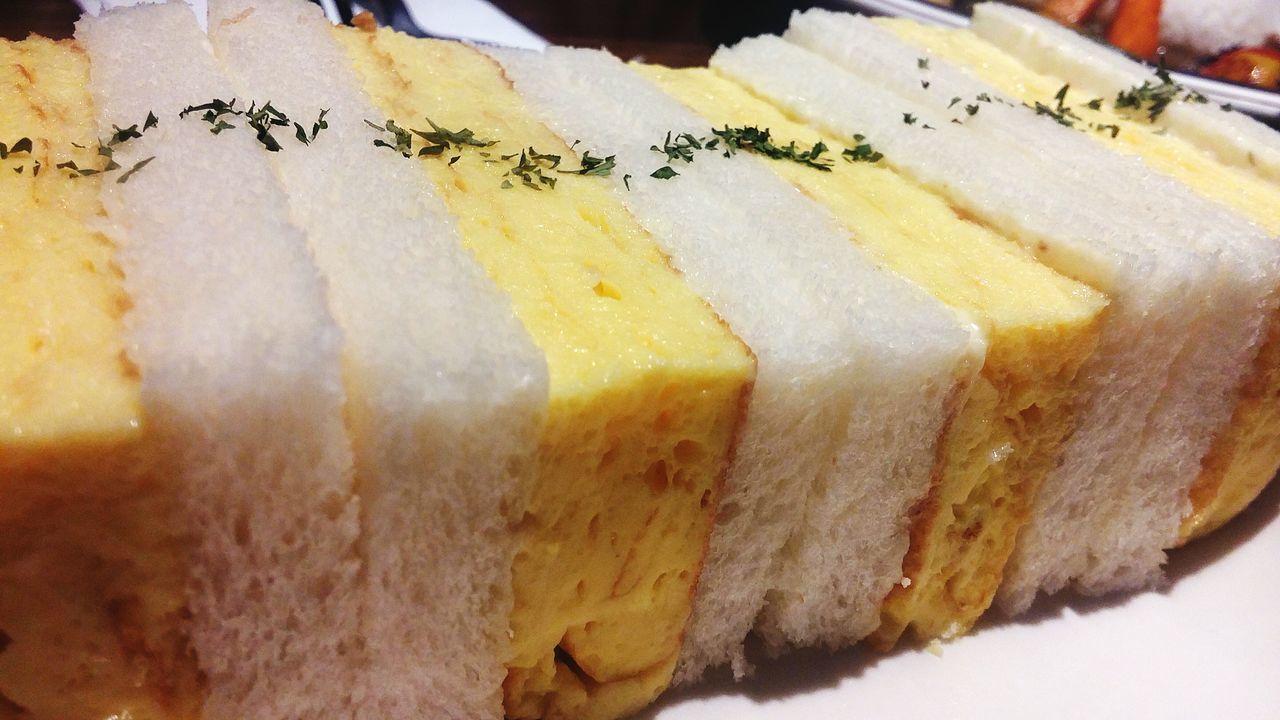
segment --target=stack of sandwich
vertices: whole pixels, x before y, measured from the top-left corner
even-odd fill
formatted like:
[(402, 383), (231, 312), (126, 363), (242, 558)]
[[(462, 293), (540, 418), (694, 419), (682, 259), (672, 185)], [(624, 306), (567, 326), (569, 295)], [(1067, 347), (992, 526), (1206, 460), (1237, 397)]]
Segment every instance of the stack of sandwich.
[(0, 700), (0, 719), (620, 718), (721, 665), (748, 676), (744, 642), (752, 634), (771, 652), (869, 642), (882, 649), (963, 635), (992, 606), (1017, 614), (1042, 593), (1135, 591), (1159, 583), (1166, 550), (1220, 526), (1254, 499), (1280, 466), (1280, 136), (1033, 15), (1009, 7), (979, 6), (971, 32), (814, 11), (795, 16), (785, 36), (747, 39), (696, 70), (627, 64), (601, 51), (558, 48), (532, 53), (412, 38), (368, 24), (334, 28), (305, 0), (210, 0), (207, 36), (183, 3), (123, 9), (80, 21), (74, 41), (0, 42)]

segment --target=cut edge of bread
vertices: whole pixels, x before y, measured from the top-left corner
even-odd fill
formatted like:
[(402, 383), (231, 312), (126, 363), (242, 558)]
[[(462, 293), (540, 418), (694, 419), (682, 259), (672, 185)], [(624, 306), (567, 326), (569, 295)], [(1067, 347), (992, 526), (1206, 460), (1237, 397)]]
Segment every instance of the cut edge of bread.
[(382, 717), (500, 717), (512, 597), (510, 570), (515, 541), (547, 399), (547, 363), (501, 293), (464, 248), (455, 222), (418, 164), (371, 145), (365, 119), (381, 116), (364, 92), (319, 8), (303, 1), (217, 0), (210, 3), (210, 35), (216, 55), (248, 99), (270, 98), (284, 112), (313, 114), (327, 108), (327, 127), (305, 147), (292, 145), (268, 156), (287, 193), (294, 221), (307, 232), (312, 253), (327, 282), (329, 305), (345, 335), (343, 355), (363, 526), (360, 546), (366, 565), (361, 630), (369, 661), (362, 705)]

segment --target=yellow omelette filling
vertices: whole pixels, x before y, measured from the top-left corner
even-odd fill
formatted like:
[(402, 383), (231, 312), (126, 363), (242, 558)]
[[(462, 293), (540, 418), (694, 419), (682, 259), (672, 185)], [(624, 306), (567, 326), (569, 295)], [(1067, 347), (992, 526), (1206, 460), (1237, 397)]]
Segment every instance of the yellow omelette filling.
[(1193, 511), (1183, 520), (1181, 540), (1187, 542), (1215, 530), (1243, 510), (1258, 496), (1280, 469), (1280, 313), (1271, 319), (1264, 343), (1241, 390), (1231, 423), (1215, 440), (1209, 452), (1202, 461), (1202, 471), (1189, 492)]
[(523, 149), (562, 156), (561, 170), (580, 167), (574, 152), (532, 116), (493, 60), (462, 44), (419, 40), (386, 30), (336, 30), (377, 106), (401, 127), (430, 129), (426, 118), (449, 130), (471, 129), (477, 138), (499, 141), (490, 148), (453, 148), (422, 161), (439, 192), (458, 219), (465, 241), (492, 278), (512, 297), (516, 312), (547, 358), (550, 377), (549, 411), (540, 443), (539, 467), (513, 568), (513, 651), (504, 688), (506, 712), (512, 718), (612, 718), (635, 711), (650, 702), (670, 681), (713, 519), (723, 473), (754, 372), (753, 357), (670, 267), (653, 241), (623, 208), (604, 179), (542, 170), (558, 182), (535, 191), (509, 172)]
[[(910, 550), (904, 564), (905, 587), (898, 586), (885, 601), (877, 642), (890, 647), (909, 625), (918, 638), (927, 639), (966, 631), (990, 604), (1019, 529), (1025, 524), (1036, 486), (1054, 462), (1059, 445), (1073, 426), (1072, 381), (1079, 367), (1096, 346), (1098, 317), (1107, 302), (1102, 295), (1035, 262), (1018, 246), (986, 228), (962, 218), (943, 201), (881, 164), (837, 159), (828, 173), (792, 162), (772, 161), (768, 165), (806, 194), (823, 204), (850, 229), (853, 239), (880, 264), (906, 277), (975, 321), (989, 337), (988, 358), (980, 376), (947, 433), (934, 488), (916, 513)], [(711, 70), (636, 66), (640, 71), (708, 120), (708, 127), (749, 125), (769, 129), (780, 146), (793, 140), (807, 148), (819, 139), (837, 152), (856, 143), (821, 135)]]
[(194, 662), (181, 634), (184, 577), (174, 534), (163, 522), (171, 499), (160, 480), (134, 471), (143, 432), (137, 372), (125, 354), (121, 318), (129, 305), (109, 241), (85, 225), (99, 214), (97, 178), (68, 179), (54, 164), (71, 159), (81, 167), (97, 167), (94, 114), (88, 91), (88, 60), (75, 44), (34, 37), (22, 42), (0, 41), (0, 142), (11, 148), (24, 137), (32, 140), (31, 152), (14, 152), (0, 162), (0, 499), (0, 716), (37, 720), (176, 719), (197, 716), (201, 693)]
[[(1280, 469), (1280, 342), (1280, 314), (1277, 314), (1237, 402), (1230, 424), (1219, 435), (1202, 463), (1202, 473), (1191, 490), (1192, 510), (1182, 525), (1183, 542), (1219, 527), (1252, 501)], [(1069, 88), (1063, 102), (1081, 118), (1074, 125), (1117, 151), (1139, 156), (1154, 169), (1177, 179), (1205, 197), (1231, 207), (1273, 234), (1280, 234), (1280, 189), (1248, 171), (1219, 163), (1212, 154), (1168, 133), (1144, 113), (1126, 109), (1117, 111), (1110, 96), (1091, 108), (1092, 95)], [(971, 32), (930, 27), (902, 20), (878, 20), (899, 37), (966, 68), (1001, 91), (1030, 105), (1038, 101), (1056, 107), (1055, 96), (1067, 82), (1063, 79), (1035, 72)]]

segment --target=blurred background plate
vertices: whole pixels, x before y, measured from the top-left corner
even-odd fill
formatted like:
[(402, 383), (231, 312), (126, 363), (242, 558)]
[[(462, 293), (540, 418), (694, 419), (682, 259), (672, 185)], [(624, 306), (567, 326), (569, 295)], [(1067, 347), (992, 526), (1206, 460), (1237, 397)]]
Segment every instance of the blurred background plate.
[[(1280, 92), (1274, 92), (1183, 72), (1173, 72), (1174, 79), (1186, 87), (1196, 90), (1218, 103), (1230, 105), (1236, 109), (1256, 116), (1274, 125), (1280, 118)], [(842, 4), (849, 10), (871, 14), (889, 15), (908, 18), (927, 23), (950, 27), (963, 27), (968, 25), (968, 16), (922, 0), (842, 0)], [(1218, 0), (1204, 0), (1210, 2)]]
[[(538, 50), (546, 46), (546, 41), (487, 0), (367, 0), (363, 4), (344, 0), (314, 0), (334, 22), (348, 22), (353, 14), (366, 10), (373, 12), (381, 24), (420, 36), (460, 39)], [(86, 13), (97, 14), (101, 8), (137, 4), (138, 0), (74, 0)], [(206, 0), (187, 0), (200, 19), (205, 16)], [(22, 0), (1, 0), (5, 2), (17, 2)]]

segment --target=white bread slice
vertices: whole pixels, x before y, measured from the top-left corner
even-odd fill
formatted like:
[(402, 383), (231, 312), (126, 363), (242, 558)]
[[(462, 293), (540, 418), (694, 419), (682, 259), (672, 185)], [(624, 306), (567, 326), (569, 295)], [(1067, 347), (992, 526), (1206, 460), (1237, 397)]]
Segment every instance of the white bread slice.
[(359, 651), (358, 504), (353, 492), (351, 449), (344, 425), (339, 333), (325, 306), (324, 285), (312, 265), (302, 234), (289, 224), (285, 199), (248, 132), (214, 136), (198, 119), (178, 120), (177, 114), (187, 103), (231, 95), (187, 6), (175, 4), (121, 10), (81, 21), (76, 34), (91, 58), (91, 84), (104, 136), (114, 123), (134, 122), (153, 111), (161, 123), (142, 137), (116, 147), (116, 158), (125, 168), (152, 155), (156, 159), (124, 183), (105, 181), (102, 197), (134, 307), (127, 317), (130, 353), (141, 369), (143, 403), (159, 456), (178, 484), (185, 523), (194, 540), (189, 593), (191, 643), (209, 683), (205, 718), (351, 717)]
[(327, 125), (308, 146), (293, 141), (291, 128), (281, 129), (283, 151), (268, 154), (287, 193), (293, 218), (306, 231), (315, 260), (327, 282), (329, 305), (345, 336), (343, 356), (360, 497), (367, 598), (361, 634), (367, 644), (370, 682), (360, 713), (383, 718), (499, 718), (512, 598), (510, 572), (515, 526), (524, 511), (519, 491), (527, 486), (547, 397), (547, 364), (501, 293), (462, 245), (455, 222), (416, 164), (374, 146), (366, 120), (382, 117), (363, 92), (319, 7), (300, 0), (217, 0), (209, 4), (209, 35), (216, 55), (244, 99), (268, 100), (310, 131), (315, 115), (325, 107)]
[(729, 662), (739, 676), (748, 670), (741, 645), (768, 597), (777, 615), (771, 642), (840, 645), (860, 638), (876, 627), (880, 600), (900, 575), (900, 562), (908, 544), (906, 511), (926, 490), (939, 434), (984, 358), (985, 347), (976, 328), (907, 282), (874, 268), (830, 215), (750, 156), (703, 152), (691, 163), (671, 163), (680, 176), (665, 181), (648, 175), (668, 160), (649, 148), (671, 132), (707, 136), (710, 128), (693, 113), (612, 56), (598, 51), (553, 48), (543, 54), (490, 50), (535, 113), (567, 142), (579, 140), (596, 155), (616, 155), (615, 192), (670, 256), (673, 264), (758, 356), (759, 371), (741, 443), (729, 476), (677, 672), (677, 682), (695, 680), (706, 668)]
[[(1052, 267), (1108, 293), (1113, 298), (1097, 354), (1082, 370), (1085, 398), (1080, 427), (1064, 449), (1063, 464), (1043, 484), (1032, 521), (1018, 542), (1035, 552), (1017, 551), (1007, 571), (1002, 603), (1011, 610), (1025, 609), (1040, 588), (1051, 592), (1072, 581), (1086, 593), (1146, 585), (1157, 580), (1164, 548), (1172, 545), (1200, 455), (1167, 443), (1171, 437), (1207, 443), (1209, 430), (1225, 419), (1230, 393), (1243, 371), (1249, 351), (1232, 346), (1216, 368), (1204, 366), (1216, 330), (1206, 320), (1223, 316), (1201, 310), (1224, 302), (1219, 253), (1196, 253), (1162, 237), (1169, 229), (1150, 224), (1151, 209), (1129, 204), (1109, 205), (1100, 195), (1063, 177), (1061, 171), (998, 137), (949, 122), (949, 116), (867, 82), (814, 53), (774, 37), (752, 39), (714, 56), (711, 64), (796, 114), (844, 136), (864, 133), (893, 167), (934, 188), (978, 220), (1001, 228)], [(1256, 308), (1227, 335), (1248, 348), (1264, 309)], [(1191, 394), (1195, 387), (1210, 387), (1214, 394), (1201, 402)], [(1213, 413), (1209, 422), (1194, 417), (1200, 410)], [(1181, 434), (1183, 422), (1192, 422), (1194, 434)], [(1080, 208), (1102, 208), (1106, 214), (1081, 213)], [(915, 124), (904, 123), (903, 112), (916, 116)]]
[[(1123, 55), (1120, 51), (1109, 48), (1037, 14), (1000, 3), (984, 2), (975, 6), (970, 28), (973, 32), (1010, 53), (1035, 70), (1071, 77), (1073, 84), (1110, 99), (1145, 82), (1160, 84), (1151, 69)], [(1246, 168), (1274, 181), (1280, 180), (1280, 137), (1265, 125), (1241, 113), (1223, 111), (1217, 104), (1175, 101), (1161, 115), (1161, 122), (1174, 133), (1212, 152), (1224, 163)]]
[[(960, 69), (918, 47), (906, 43), (864, 17), (816, 10), (794, 16), (786, 37), (826, 57), (846, 69), (940, 113), (950, 112), (968, 128), (1015, 147), (1078, 188), (1091, 206), (1143, 218), (1154, 231), (1145, 238), (1156, 251), (1170, 246), (1191, 250), (1210, 262), (1217, 257), (1220, 276), (1200, 310), (1199, 327), (1173, 368), (1171, 380), (1149, 419), (1147, 446), (1157, 448), (1122, 473), (1148, 484), (1190, 489), (1213, 437), (1227, 425), (1241, 379), (1238, 368), (1250, 366), (1260, 347), (1263, 325), (1274, 303), (1273, 293), (1280, 284), (1280, 248), (1265, 231), (1224, 207), (1203, 198), (1178, 181), (1155, 172), (1137, 157), (1114, 153), (1082, 132), (1037, 114)], [(1036, 573), (1024, 574), (1019, 569), (1041, 564), (1047, 552), (1027, 541), (1017, 551), (1006, 594), (1035, 581)], [(992, 98), (971, 115), (951, 100), (961, 96), (967, 104), (980, 95)], [(1166, 523), (1185, 516), (1185, 508), (1167, 507)], [(1179, 210), (1174, 214), (1153, 208), (1150, 197)], [(1110, 589), (1105, 578), (1097, 586), (1098, 590)], [(1171, 537), (1164, 547), (1177, 544)]]

